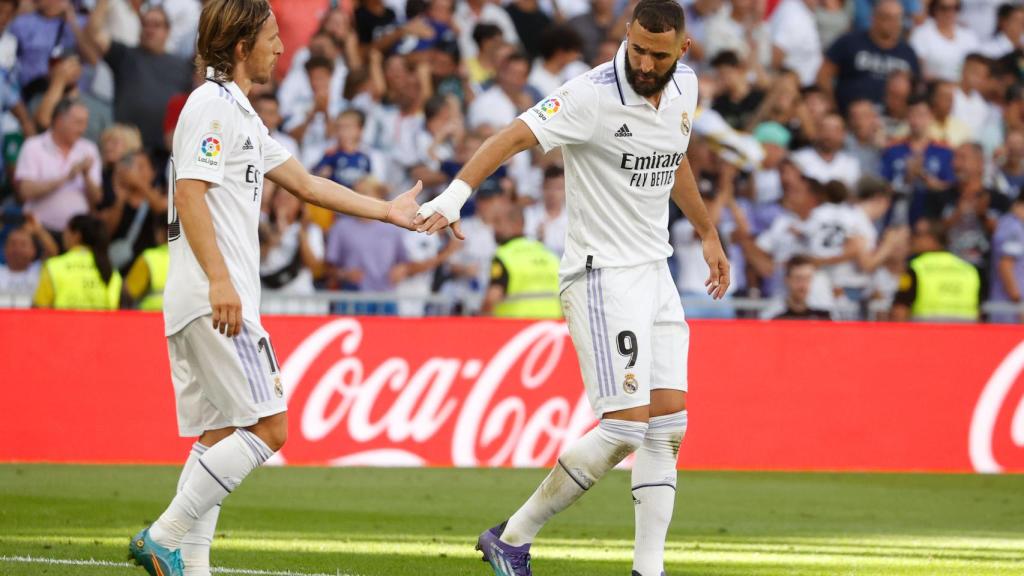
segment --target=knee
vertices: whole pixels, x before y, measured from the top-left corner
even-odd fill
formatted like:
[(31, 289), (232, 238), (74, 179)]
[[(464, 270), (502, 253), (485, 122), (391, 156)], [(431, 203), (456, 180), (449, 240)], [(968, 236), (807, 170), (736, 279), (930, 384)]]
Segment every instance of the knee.
[(609, 419), (605, 418), (600, 421), (598, 428), (600, 433), (605, 440), (616, 447), (614, 456), (621, 460), (639, 448), (643, 443), (649, 427), (648, 422)]
[(249, 431), (257, 435), (272, 451), (277, 452), (284, 446), (287, 441), (288, 435), (288, 422), (286, 413), (281, 413), (261, 419), (257, 424), (249, 428)]

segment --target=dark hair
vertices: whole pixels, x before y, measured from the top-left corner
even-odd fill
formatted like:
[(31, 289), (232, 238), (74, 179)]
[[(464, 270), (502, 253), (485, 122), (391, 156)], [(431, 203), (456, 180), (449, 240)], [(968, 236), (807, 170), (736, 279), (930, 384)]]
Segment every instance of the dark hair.
[(308, 74), (309, 73), (316, 69), (326, 69), (329, 73), (333, 74), (334, 68), (334, 63), (329, 59), (327, 57), (314, 55), (309, 58), (305, 64), (304, 68)]
[(674, 31), (679, 34), (685, 31), (685, 15), (681, 5), (677, 0), (640, 0), (634, 9), (631, 21), (639, 24), (646, 30), (652, 33), (661, 33), (669, 31)]
[(204, 74), (207, 67), (212, 67), (214, 78), (220, 80), (230, 80), (233, 74), (235, 64), (234, 59), (235, 47), (241, 42), (244, 51), (252, 50), (258, 33), (271, 14), (271, 9), (268, 0), (211, 0), (203, 6), (199, 22), (195, 64)]
[(725, 50), (718, 53), (710, 62), (711, 68), (728, 67), (732, 67), (736, 68), (741, 66), (741, 61), (735, 52), (730, 50)]
[(502, 68), (514, 62), (520, 61), (526, 63), (529, 68), (532, 63), (528, 55), (524, 51), (520, 50), (515, 50), (508, 55), (501, 63)]
[(1015, 11), (1022, 9), (1020, 5), (1013, 3), (1003, 3), (998, 7), (997, 14), (997, 21), (995, 29), (993, 32), (993, 36), (998, 35), (1000, 31), (1001, 26), (1012, 16)]
[(350, 101), (354, 99), (357, 95), (357, 90), (365, 83), (370, 80), (370, 72), (365, 68), (350, 71), (346, 77), (343, 92), (344, 99)]
[(908, 97), (907, 101), (907, 105), (908, 109), (915, 106), (920, 105), (924, 105), (930, 109), (930, 100), (928, 96), (923, 94), (913, 94)]
[(406, 0), (406, 21), (410, 21), (426, 12), (429, 4), (426, 0)]
[(802, 254), (797, 254), (789, 259), (786, 263), (785, 270), (785, 275), (788, 277), (792, 272), (796, 268), (810, 265), (816, 267), (815, 263), (809, 256)]
[(858, 200), (864, 201), (879, 198), (890, 199), (893, 195), (893, 190), (889, 182), (877, 176), (868, 175), (859, 179), (857, 185), (857, 192)]
[(540, 38), (539, 48), (541, 57), (546, 60), (549, 59), (559, 52), (582, 52), (583, 46), (583, 42), (579, 33), (572, 27), (565, 25), (553, 25), (544, 30)]
[(564, 171), (563, 167), (556, 165), (551, 165), (545, 169), (543, 177), (544, 181), (551, 179), (562, 177), (564, 176)]
[(63, 98), (58, 102), (53, 111), (51, 121), (51, 125), (56, 122), (57, 119), (65, 115), (76, 106), (83, 104), (80, 101), (74, 98)]
[(495, 37), (502, 37), (502, 30), (496, 25), (484, 22), (475, 26), (472, 33), (472, 37), (475, 44), (480, 48), (484, 42)]
[(352, 116), (356, 118), (358, 122), (360, 129), (365, 127), (366, 116), (364, 112), (356, 108), (350, 107), (340, 113), (338, 116), (339, 119), (345, 116)]
[(915, 234), (922, 234), (930, 236), (942, 246), (946, 246), (947, 242), (947, 231), (945, 226), (942, 221), (935, 219), (921, 219), (915, 226)]
[(434, 49), (438, 52), (445, 54), (451, 57), (456, 64), (460, 63), (461, 59), (461, 52), (459, 48), (457, 40), (440, 40), (435, 44)]
[(447, 105), (447, 98), (443, 95), (439, 94), (435, 94), (427, 100), (427, 101), (424, 105), (424, 118), (428, 121), (435, 117), (444, 110)]
[(821, 187), (825, 201), (832, 204), (841, 204), (847, 200), (849, 193), (847, 186), (843, 183), (837, 180), (830, 180)]
[[(933, 0), (929, 3), (928, 10), (928, 15), (933, 18), (934, 18), (938, 10), (939, 5), (942, 0)], [(958, 0), (956, 4), (955, 10), (959, 13), (961, 11), (962, 5), (960, 1)]]
[(102, 221), (86, 214), (80, 214), (71, 218), (68, 224), (68, 228), (80, 235), (83, 244), (90, 248), (104, 284), (108, 284), (113, 274), (113, 268), (108, 254), (109, 244), (109, 238), (106, 228)]
[(972, 62), (979, 63), (985, 65), (990, 71), (992, 66), (993, 60), (985, 55), (980, 53), (972, 52), (965, 56), (964, 63)]

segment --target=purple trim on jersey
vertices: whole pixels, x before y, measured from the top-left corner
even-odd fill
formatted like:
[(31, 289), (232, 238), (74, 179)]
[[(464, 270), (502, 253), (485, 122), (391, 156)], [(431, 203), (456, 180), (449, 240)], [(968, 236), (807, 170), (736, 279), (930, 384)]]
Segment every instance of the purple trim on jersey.
[(270, 400), (270, 388), (269, 381), (261, 363), (258, 349), (253, 341), (251, 334), (243, 324), (242, 333), (251, 353), (251, 357), (255, 371), (257, 375), (257, 388), (260, 393), (261, 398), (261, 402)]
[(252, 378), (250, 367), (243, 351), (236, 338), (232, 338), (232, 341), (246, 377), (248, 381), (253, 401), (258, 403), (257, 395), (253, 377)]
[(595, 303), (596, 295), (595, 297), (596, 290), (594, 286), (594, 281), (595, 275), (591, 272), (587, 272), (587, 303), (589, 318), (589, 325), (595, 363), (595, 367), (598, 383), (598, 387), (599, 397), (604, 397), (608, 395), (607, 390), (603, 359), (601, 352), (602, 348), (599, 345), (600, 334), (598, 317)]
[(614, 75), (616, 85), (620, 99), (621, 104), (625, 106), (626, 105), (623, 92), (617, 70), (616, 56), (612, 61), (612, 68)]
[(602, 275), (602, 269), (596, 269), (596, 287), (598, 298), (598, 310), (600, 315), (601, 327), (604, 337), (603, 343), (605, 356), (607, 380), (609, 389), (609, 396), (616, 396), (614, 380), (614, 374), (611, 363), (611, 353), (608, 334), (606, 315), (604, 308), (604, 301)]

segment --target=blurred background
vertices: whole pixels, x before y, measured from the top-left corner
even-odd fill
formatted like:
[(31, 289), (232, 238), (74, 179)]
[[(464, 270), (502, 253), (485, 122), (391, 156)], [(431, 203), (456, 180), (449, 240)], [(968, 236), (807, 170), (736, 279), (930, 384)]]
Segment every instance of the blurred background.
[[(672, 271), (690, 318), (791, 318), (1019, 322), (1024, 263), (1024, 100), (1024, 6), (989, 0), (697, 0), (684, 3), (691, 46), (683, 61), (700, 74), (700, 106), (687, 156), (734, 265), (733, 287), (724, 303), (712, 303), (703, 292), (706, 270), (692, 226), (671, 206)], [(0, 0), (0, 210), (0, 307), (158, 308), (166, 271), (167, 150), (188, 92), (203, 80), (192, 64), (200, 0)], [(422, 179), (425, 200), (441, 191), (485, 139), (567, 80), (612, 57), (623, 38), (633, 2), (620, 0), (280, 0), (273, 3), (286, 48), (272, 84), (255, 87), (249, 98), (271, 132), (311, 171), (370, 196), (390, 198)], [(266, 182), (261, 229), (264, 312), (298, 314), (552, 316), (555, 282), (519, 295), (508, 277), (551, 270), (550, 260), (508, 263), (495, 254), (508, 240), (524, 237), (555, 258), (562, 256), (567, 219), (562, 157), (533, 150), (516, 156), (482, 185), (464, 212), (467, 242), (408, 233), (305, 205)], [(95, 304), (66, 293), (75, 287), (41, 273), (47, 260), (77, 247), (110, 257), (110, 298)]]

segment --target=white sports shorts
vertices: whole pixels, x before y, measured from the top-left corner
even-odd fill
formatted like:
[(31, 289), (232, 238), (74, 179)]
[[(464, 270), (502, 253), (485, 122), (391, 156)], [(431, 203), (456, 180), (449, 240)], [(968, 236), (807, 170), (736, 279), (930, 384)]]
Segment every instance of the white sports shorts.
[(230, 427), (246, 427), (256, 424), (261, 418), (286, 411), (283, 387), (279, 372), (279, 366), (266, 331), (247, 322), (238, 336), (231, 339), (212, 328), (212, 316), (206, 315), (192, 321), (178, 332), (168, 337), (168, 347), (172, 377), (175, 393), (179, 432), (182, 437), (196, 437), (206, 431)]
[(687, 369), (689, 333), (680, 298), (665, 260), (637, 266), (591, 269), (568, 285), (561, 294), (563, 312), (577, 352), (583, 380), (590, 402), (598, 419), (606, 413), (648, 405), (652, 388), (687, 391)]

